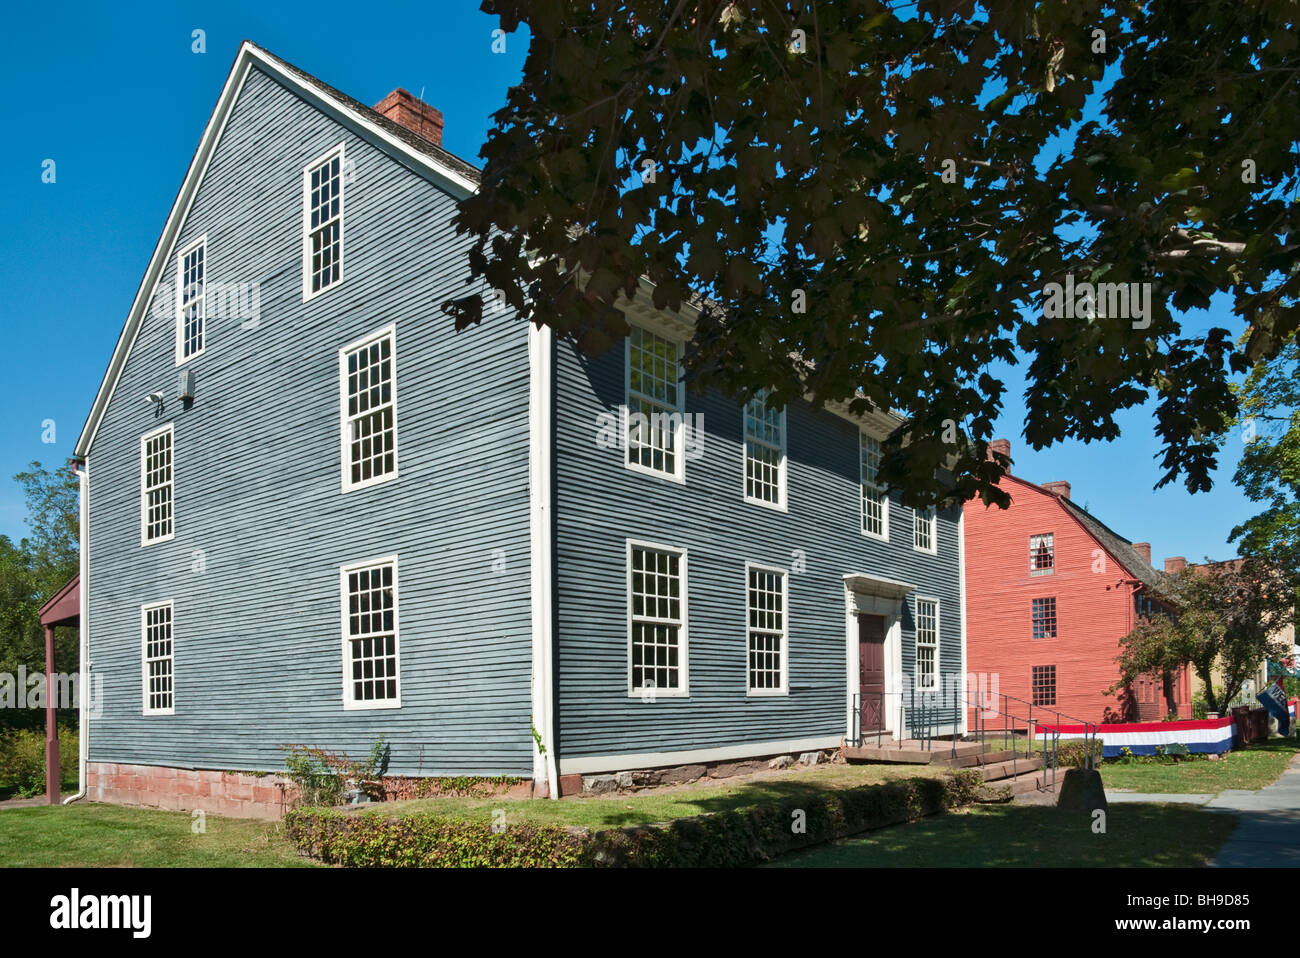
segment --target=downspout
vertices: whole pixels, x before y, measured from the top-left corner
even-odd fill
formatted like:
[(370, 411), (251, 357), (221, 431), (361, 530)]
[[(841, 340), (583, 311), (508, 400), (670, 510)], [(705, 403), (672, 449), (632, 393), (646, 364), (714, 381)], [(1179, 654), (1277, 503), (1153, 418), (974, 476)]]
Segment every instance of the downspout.
[(534, 780), (545, 779), (549, 799), (559, 799), (559, 786), (555, 708), (554, 648), (554, 514), (553, 509), (554, 439), (554, 334), (551, 328), (530, 323), (528, 331), (530, 378), (529, 420), (530, 424), (529, 490), (530, 494), (530, 595), (532, 646), (532, 720), (535, 737), (533, 758)]
[(964, 502), (958, 519), (958, 570), (960, 605), (960, 638), (961, 666), (960, 687), (963, 691), (961, 702), (960, 724), (957, 735), (965, 736), (968, 731), (969, 704), (966, 700), (966, 693), (969, 689), (968, 657), (967, 650), (967, 607), (965, 525), (964, 520), (965, 512)]
[(83, 459), (76, 470), (79, 481), (79, 617), (78, 734), (78, 791), (61, 802), (66, 805), (85, 797), (87, 793), (87, 780), (90, 702), (89, 619), (89, 476), (88, 459)]

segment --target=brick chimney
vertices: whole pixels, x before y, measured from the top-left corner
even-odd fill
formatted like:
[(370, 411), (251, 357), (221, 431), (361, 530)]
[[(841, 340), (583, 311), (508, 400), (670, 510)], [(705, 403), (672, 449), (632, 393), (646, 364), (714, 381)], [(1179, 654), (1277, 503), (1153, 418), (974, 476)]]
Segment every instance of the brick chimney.
[(1151, 563), (1151, 544), (1147, 542), (1138, 542), (1132, 544), (1134, 548), (1149, 566)]
[(407, 128), (438, 146), (442, 145), (443, 117), (441, 112), (402, 88), (398, 88), (388, 95), (373, 108), (389, 119)]
[(1005, 439), (996, 439), (989, 442), (988, 447), (990, 453), (999, 453), (1010, 458), (1010, 441)]
[(1066, 500), (1070, 499), (1071, 484), (1068, 481), (1061, 480), (1043, 483), (1041, 487), (1051, 493), (1059, 495)]
[(1176, 574), (1184, 571), (1187, 566), (1187, 560), (1183, 557), (1169, 557), (1164, 560), (1164, 571), (1169, 574)]

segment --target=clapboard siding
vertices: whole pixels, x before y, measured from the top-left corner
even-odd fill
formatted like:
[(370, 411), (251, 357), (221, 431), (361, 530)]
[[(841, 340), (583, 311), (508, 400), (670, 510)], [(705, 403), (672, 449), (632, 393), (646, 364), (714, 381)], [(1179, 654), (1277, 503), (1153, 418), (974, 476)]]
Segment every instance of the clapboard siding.
[[(961, 671), (957, 525), (959, 509), (940, 514), (937, 556), (912, 550), (912, 511), (891, 501), (889, 544), (867, 538), (860, 533), (858, 434), (854, 424), (801, 403), (788, 409), (788, 513), (743, 501), (742, 414), (737, 404), (713, 392), (687, 395), (686, 413), (703, 415), (704, 456), (685, 462), (686, 485), (625, 469), (622, 451), (597, 444), (600, 417), (624, 404), (624, 350), (618, 347), (590, 360), (561, 344), (557, 356), (556, 534), (557, 538), (557, 658), (560, 755), (565, 758), (711, 748), (844, 733), (846, 684), (845, 573), (870, 573), (917, 583), (919, 594), (941, 600), (941, 664), (944, 671)], [(687, 550), (689, 697), (629, 698), (627, 691), (626, 540), (632, 537)], [(789, 695), (766, 697), (746, 696), (746, 561), (792, 569), (801, 555), (806, 571), (789, 573)], [(903, 626), (903, 669), (910, 674), (914, 660), (913, 597), (909, 596)]]
[[(196, 402), (185, 410), (176, 400), (172, 311), (150, 311), (89, 452), (90, 656), (104, 686), (103, 712), (91, 722), (91, 761), (273, 770), (284, 764), (279, 745), (303, 742), (362, 756), (380, 734), (391, 743), (394, 773), (529, 774), (531, 770), (528, 490), (528, 359), (525, 323), (493, 320), (457, 336), (437, 304), (466, 290), (465, 242), (449, 227), (455, 200), (395, 157), (323, 114), (264, 72), (251, 70), (175, 247), (207, 235), (208, 282), (258, 283), (261, 314), (255, 329), (209, 313), (206, 352), (186, 365), (196, 373)], [(339, 565), (391, 553), (398, 555), (402, 708), (390, 710), (342, 710)], [(390, 323), (396, 324), (399, 479), (346, 494), (340, 490), (338, 348)], [(350, 177), (345, 189), (344, 282), (303, 304), (301, 266), (302, 168), (344, 141)], [(174, 422), (176, 535), (170, 542), (139, 546), (139, 441), (143, 432)], [(175, 602), (175, 715), (142, 716), (140, 605), (165, 599)], [(158, 419), (144, 397), (157, 389), (168, 397)]]

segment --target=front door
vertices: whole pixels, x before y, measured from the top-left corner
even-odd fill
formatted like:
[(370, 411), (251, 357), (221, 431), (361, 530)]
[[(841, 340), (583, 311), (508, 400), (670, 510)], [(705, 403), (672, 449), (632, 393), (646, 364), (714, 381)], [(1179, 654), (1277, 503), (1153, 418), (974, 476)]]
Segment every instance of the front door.
[(884, 653), (885, 631), (885, 618), (879, 615), (859, 614), (858, 618), (859, 646), (861, 729), (863, 733), (885, 729), (884, 718), (885, 664)]

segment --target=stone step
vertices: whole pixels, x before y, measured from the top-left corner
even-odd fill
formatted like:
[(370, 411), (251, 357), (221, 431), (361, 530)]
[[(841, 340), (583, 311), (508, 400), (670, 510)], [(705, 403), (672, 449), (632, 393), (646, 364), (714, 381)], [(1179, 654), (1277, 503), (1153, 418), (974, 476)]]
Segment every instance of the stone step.
[(1050, 786), (1050, 773), (1045, 774), (1041, 771), (1020, 774), (1012, 778), (988, 781), (976, 792), (976, 800), (983, 803), (991, 803), (1002, 802), (1014, 799), (1018, 796), (1038, 792), (1042, 789)]
[[(849, 762), (880, 762), (902, 764), (949, 764), (953, 759), (954, 746), (951, 741), (935, 739), (930, 741), (928, 749), (918, 740), (905, 740), (901, 742), (893, 742), (887, 739), (878, 747), (873, 739), (867, 736), (861, 746), (843, 746), (844, 759)], [(957, 758), (963, 759), (979, 755), (980, 747), (978, 743), (958, 742), (955, 748)]]
[(982, 778), (986, 783), (1022, 775), (1042, 768), (1042, 761), (1040, 757), (1026, 758), (1022, 756), (1014, 760), (1007, 760), (982, 766), (977, 769)]
[(1009, 749), (1002, 751), (991, 751), (984, 755), (977, 752), (966, 754), (959, 753), (956, 758), (949, 757), (940, 763), (954, 768), (966, 768), (981, 765), (988, 765), (1002, 762), (1010, 759), (1017, 754), (1024, 758), (1023, 753), (1015, 753)]

